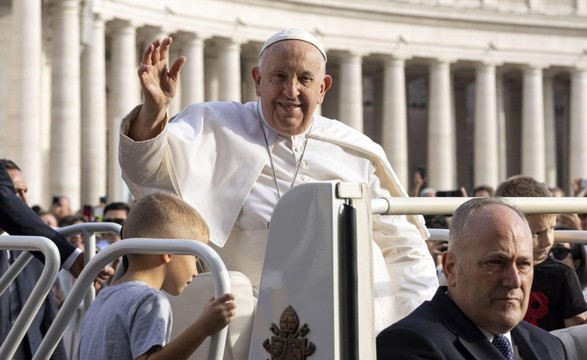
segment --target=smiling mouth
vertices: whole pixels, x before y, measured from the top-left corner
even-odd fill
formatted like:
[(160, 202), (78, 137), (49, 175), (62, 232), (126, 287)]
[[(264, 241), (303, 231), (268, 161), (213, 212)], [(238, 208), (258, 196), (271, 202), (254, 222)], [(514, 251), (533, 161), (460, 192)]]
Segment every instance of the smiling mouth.
[(301, 108), (301, 105), (297, 104), (290, 104), (278, 102), (279, 105), (283, 108), (289, 111), (292, 111), (298, 108)]

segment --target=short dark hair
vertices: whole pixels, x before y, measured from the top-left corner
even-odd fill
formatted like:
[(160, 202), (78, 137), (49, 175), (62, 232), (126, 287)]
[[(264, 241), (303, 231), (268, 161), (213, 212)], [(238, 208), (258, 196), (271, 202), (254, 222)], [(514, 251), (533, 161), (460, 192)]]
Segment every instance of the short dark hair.
[(113, 202), (108, 204), (107, 204), (104, 209), (104, 213), (105, 213), (111, 210), (122, 210), (126, 211), (127, 215), (130, 211), (130, 207), (127, 203), (123, 202)]
[(479, 185), (473, 189), (472, 194), (474, 196), (476, 192), (481, 191), (485, 191), (489, 193), (489, 196), (493, 196), (495, 191), (494, 188), (488, 185)]
[(21, 171), (20, 167), (13, 161), (8, 159), (2, 158), (1, 160), (0, 158), (0, 163), (2, 163), (7, 170), (16, 170)]
[(552, 197), (553, 195), (545, 184), (536, 180), (529, 176), (517, 175), (509, 178), (500, 184), (497, 188), (494, 195), (500, 197)]
[(78, 221), (86, 223), (87, 221), (84, 216), (76, 214), (77, 215), (70, 215), (66, 216), (59, 221), (58, 224), (59, 227), (63, 227), (75, 224)]

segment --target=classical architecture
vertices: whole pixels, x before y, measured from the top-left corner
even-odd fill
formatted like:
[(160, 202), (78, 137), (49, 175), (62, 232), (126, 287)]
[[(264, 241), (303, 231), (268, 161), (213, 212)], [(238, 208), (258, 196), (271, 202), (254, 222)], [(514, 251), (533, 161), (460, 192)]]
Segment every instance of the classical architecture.
[(256, 101), (250, 70), (256, 63), (260, 46), (268, 36), (285, 27), (304, 28), (319, 37), (329, 52), (328, 71), (335, 81), (320, 112), (365, 132), (383, 146), (401, 180), (408, 188), (415, 165), (426, 165), (430, 186), (442, 190), (485, 184), (496, 185), (508, 176), (522, 173), (568, 190), (571, 180), (587, 176), (587, 0), (117, 0), (0, 0), (0, 35), (4, 49), (0, 62), (0, 155), (15, 160), (25, 171), (29, 184), (31, 202), (47, 206), (52, 195), (68, 195), (74, 205), (96, 204), (99, 197), (107, 194), (110, 200), (128, 200), (117, 160), (118, 129), (121, 118), (142, 99), (137, 76), (140, 52), (156, 37), (174, 36), (173, 57), (184, 55), (188, 58), (172, 113), (190, 103), (208, 100)]

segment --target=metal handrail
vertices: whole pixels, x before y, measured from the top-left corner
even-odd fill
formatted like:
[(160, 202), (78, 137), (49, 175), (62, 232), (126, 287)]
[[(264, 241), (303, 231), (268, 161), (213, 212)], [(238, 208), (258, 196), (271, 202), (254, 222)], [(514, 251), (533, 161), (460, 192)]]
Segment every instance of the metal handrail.
[[(2, 236), (0, 239), (0, 249), (7, 250), (39, 251), (44, 255), (45, 263), (41, 275), (11, 328), (8, 334), (0, 347), (0, 359), (11, 359), (14, 355), (19, 345), (22, 341), (35, 316), (51, 289), (56, 279), (59, 270), (60, 258), (58, 250), (55, 244), (47, 238), (36, 236)], [(32, 257), (29, 253), (22, 253), (18, 258), (16, 263), (20, 260), (18, 266), (21, 270)], [(9, 270), (9, 277), (13, 279), (19, 274)]]
[[(88, 287), (92, 286), (93, 281), (102, 268), (118, 257), (129, 254), (186, 254), (198, 256), (207, 264), (214, 279), (215, 291), (215, 296), (218, 297), (231, 291), (229, 275), (225, 265), (216, 252), (208, 246), (200, 242), (196, 241), (169, 239), (147, 239), (129, 238), (110, 245), (96, 254), (86, 266), (76, 281), (70, 293), (67, 297), (34, 356), (32, 360), (48, 360), (54, 351), (66, 328), (83, 298)], [(223, 358), (225, 344), (228, 330), (225, 326), (221, 331), (211, 337), (209, 360), (219, 360)]]
[[(581, 230), (554, 230), (554, 239), (555, 243), (587, 243), (587, 231)], [(445, 229), (429, 228), (430, 236), (429, 240), (438, 241), (449, 241), (449, 230)]]
[[(456, 209), (464, 202), (471, 199), (470, 197), (394, 197), (392, 198), (386, 198), (372, 199), (371, 204), (373, 214), (399, 215), (442, 215), (453, 214)], [(587, 213), (587, 197), (509, 197), (505, 197), (508, 201), (516, 206), (522, 211), (527, 214), (538, 214)]]
[(23, 269), (30, 261), (34, 257), (31, 253), (27, 251), (23, 251), (16, 259), (13, 263), (3, 275), (0, 279), (0, 294), (1, 296), (4, 292), (20, 273)]

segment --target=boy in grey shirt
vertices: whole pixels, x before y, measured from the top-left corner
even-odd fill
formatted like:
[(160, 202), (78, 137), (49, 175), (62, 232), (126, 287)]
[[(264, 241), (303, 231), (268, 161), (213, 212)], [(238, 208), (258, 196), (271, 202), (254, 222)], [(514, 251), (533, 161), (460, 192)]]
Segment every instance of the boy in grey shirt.
[[(187, 359), (207, 337), (216, 333), (226, 326), (234, 318), (236, 308), (232, 294), (225, 294), (217, 299), (213, 299), (207, 304), (199, 318), (177, 338), (170, 342), (172, 313), (168, 299), (161, 290), (173, 295), (179, 295), (197, 274), (195, 257), (190, 255), (154, 255), (134, 254), (129, 256), (129, 267), (122, 278), (100, 292), (84, 317), (78, 354), (79, 360), (146, 359)], [(209, 235), (208, 227), (196, 210), (176, 196), (162, 193), (147, 196), (139, 201), (126, 219), (122, 232), (122, 238), (146, 238), (195, 239), (207, 242)]]

